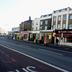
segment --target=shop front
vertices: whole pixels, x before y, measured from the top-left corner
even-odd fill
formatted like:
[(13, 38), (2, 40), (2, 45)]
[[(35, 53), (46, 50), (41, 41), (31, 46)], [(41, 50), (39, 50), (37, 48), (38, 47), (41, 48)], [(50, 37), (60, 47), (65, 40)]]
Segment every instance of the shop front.
[(20, 32), (21, 36), (21, 40), (28, 40), (29, 36), (29, 32), (27, 31), (22, 31)]
[(58, 39), (60, 43), (63, 42), (63, 43), (70, 42), (72, 43), (72, 29), (65, 29), (61, 30), (56, 30), (54, 31), (55, 35), (55, 38)]
[(31, 31), (29, 34), (29, 40), (34, 41), (35, 38), (38, 43), (39, 35), (40, 31)]
[(13, 32), (12, 35), (12, 39), (15, 40), (20, 40), (20, 33), (18, 32)]
[(48, 43), (46, 44), (52, 43), (52, 41), (53, 31), (41, 31), (41, 35), (42, 43)]

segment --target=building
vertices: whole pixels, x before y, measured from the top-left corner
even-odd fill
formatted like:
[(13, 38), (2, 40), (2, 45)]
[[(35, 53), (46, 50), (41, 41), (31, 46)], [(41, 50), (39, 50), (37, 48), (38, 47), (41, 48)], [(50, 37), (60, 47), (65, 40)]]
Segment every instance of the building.
[(28, 40), (29, 38), (29, 34), (32, 29), (32, 21), (30, 16), (29, 19), (30, 20), (27, 20), (21, 23), (20, 26), (20, 33), (23, 40)]
[(12, 38), (18, 40), (20, 39), (20, 28), (18, 27), (13, 27), (12, 30)]
[(8, 33), (7, 37), (10, 39), (12, 39), (12, 35), (13, 37), (12, 32), (13, 31), (8, 31)]
[(32, 30), (30, 35), (30, 39), (33, 40), (34, 40), (35, 36), (38, 41), (40, 30), (40, 18), (35, 18), (32, 22)]
[(51, 43), (52, 39), (52, 36), (53, 30), (51, 30), (52, 17), (52, 14), (49, 14), (45, 15), (41, 15), (40, 20), (40, 37), (44, 43), (44, 37), (46, 37), (46, 41), (47, 43)]
[(52, 24), (51, 29), (54, 30), (54, 31), (55, 43), (57, 38), (58, 39), (60, 43), (65, 42), (72, 42), (72, 9), (70, 7), (66, 7), (68, 8), (65, 8), (53, 11), (52, 16)]
[(20, 28), (18, 27), (14, 27), (13, 29), (12, 27), (12, 32), (19, 32), (20, 30)]

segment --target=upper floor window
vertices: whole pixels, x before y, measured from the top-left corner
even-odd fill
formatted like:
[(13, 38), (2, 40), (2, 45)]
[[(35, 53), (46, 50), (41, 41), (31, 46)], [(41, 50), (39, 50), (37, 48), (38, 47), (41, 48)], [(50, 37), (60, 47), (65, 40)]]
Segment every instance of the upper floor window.
[(31, 24), (34, 25), (34, 23)]
[(72, 19), (72, 14), (69, 14), (69, 19)]
[(65, 15), (67, 14), (63, 15), (63, 20), (66, 20), (67, 19), (67, 15)]
[(52, 27), (52, 29), (56, 29), (56, 25), (55, 23)]
[(42, 30), (42, 27), (40, 27), (40, 30)]
[(61, 28), (61, 24), (58, 24), (57, 27), (57, 29), (60, 29)]
[(34, 30), (33, 26), (32, 29), (33, 30)]
[(43, 17), (46, 17), (48, 15), (43, 15)]
[(47, 30), (47, 26), (45, 26), (45, 30)]
[(58, 18), (59, 22), (61, 20), (61, 16), (59, 14)]
[(38, 29), (38, 27), (36, 27), (36, 32)]
[(48, 24), (48, 20), (45, 20), (45, 24), (47, 25)]
[(63, 24), (63, 27), (61, 28), (66, 29), (66, 24)]
[(53, 12), (56, 13), (56, 11)]
[(69, 24), (68, 27), (68, 29), (72, 29), (72, 24)]
[(56, 20), (56, 16), (54, 16), (53, 19), (54, 23)]
[(60, 13), (62, 10), (59, 10)]
[(41, 21), (40, 24), (41, 26), (43, 23), (43, 21)]
[(38, 25), (38, 23), (35, 24)]

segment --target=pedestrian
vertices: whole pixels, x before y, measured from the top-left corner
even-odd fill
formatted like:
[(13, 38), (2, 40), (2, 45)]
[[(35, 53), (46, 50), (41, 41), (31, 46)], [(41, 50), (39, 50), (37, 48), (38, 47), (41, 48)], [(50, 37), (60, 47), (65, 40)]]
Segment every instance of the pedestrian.
[(56, 39), (56, 43), (58, 46), (59, 41), (57, 37)]

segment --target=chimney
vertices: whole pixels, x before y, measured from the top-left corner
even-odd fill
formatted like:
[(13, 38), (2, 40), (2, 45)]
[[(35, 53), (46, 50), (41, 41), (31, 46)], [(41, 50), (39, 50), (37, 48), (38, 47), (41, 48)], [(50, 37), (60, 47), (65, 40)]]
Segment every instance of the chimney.
[(29, 20), (31, 20), (31, 16), (29, 16)]

